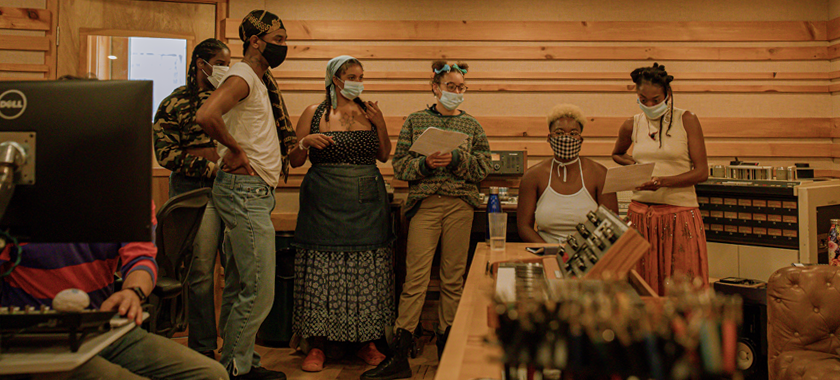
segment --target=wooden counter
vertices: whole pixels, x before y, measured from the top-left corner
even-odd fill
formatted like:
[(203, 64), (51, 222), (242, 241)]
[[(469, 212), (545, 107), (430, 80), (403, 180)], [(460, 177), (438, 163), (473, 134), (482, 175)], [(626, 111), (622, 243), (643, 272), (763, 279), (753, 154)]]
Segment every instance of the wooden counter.
[[(494, 334), (488, 326), (487, 319), (488, 305), (490, 305), (494, 280), (486, 271), (490, 251), (486, 244), (478, 244), (474, 255), (465, 286), (445, 350), (439, 364), (435, 380), (465, 380), (479, 378), (502, 379), (501, 347), (486, 343), (487, 337)], [(540, 246), (548, 244), (524, 243), (507, 243), (506, 250), (503, 254), (493, 254), (492, 262), (516, 260), (532, 260), (541, 258), (526, 251), (525, 246)]]

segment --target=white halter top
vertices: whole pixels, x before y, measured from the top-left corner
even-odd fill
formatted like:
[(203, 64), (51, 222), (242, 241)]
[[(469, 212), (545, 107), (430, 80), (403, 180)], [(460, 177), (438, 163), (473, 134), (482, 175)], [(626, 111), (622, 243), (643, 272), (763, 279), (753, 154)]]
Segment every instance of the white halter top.
[(586, 214), (590, 211), (597, 209), (598, 205), (586, 188), (582, 168), (582, 162), (579, 162), (579, 169), (581, 176), (582, 189), (571, 195), (558, 194), (551, 186), (551, 182), (555, 164), (552, 162), (547, 188), (543, 192), (538, 201), (535, 212), (535, 220), (538, 234), (548, 243), (554, 244), (558, 243), (563, 244), (568, 236), (576, 232), (575, 227), (586, 219)]

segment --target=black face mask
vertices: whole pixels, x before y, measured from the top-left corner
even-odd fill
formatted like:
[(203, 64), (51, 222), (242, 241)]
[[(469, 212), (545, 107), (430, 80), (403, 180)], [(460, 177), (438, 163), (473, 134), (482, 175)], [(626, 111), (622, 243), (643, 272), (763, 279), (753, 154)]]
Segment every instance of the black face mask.
[(284, 62), (287, 54), (288, 47), (284, 45), (279, 45), (262, 40), (267, 43), (265, 49), (261, 53), (268, 63), (272, 69), (277, 67)]

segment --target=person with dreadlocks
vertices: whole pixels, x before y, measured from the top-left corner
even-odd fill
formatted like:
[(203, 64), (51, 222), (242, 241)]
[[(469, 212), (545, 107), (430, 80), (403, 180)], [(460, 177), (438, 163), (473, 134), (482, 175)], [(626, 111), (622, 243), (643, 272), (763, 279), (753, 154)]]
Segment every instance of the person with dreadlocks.
[(226, 276), (220, 320), (220, 332), (224, 341), (220, 362), (230, 373), (232, 379), (286, 379), (283, 373), (266, 369), (260, 365), (260, 357), (254, 350), (257, 330), (268, 315), (274, 299), (275, 261), (275, 232), (270, 215), (275, 206), (275, 191), (281, 174), (288, 173), (288, 154), (297, 148), (297, 140), (278, 87), (269, 69), (277, 68), (285, 59), (287, 33), (279, 17), (264, 10), (255, 10), (246, 15), (239, 27), (239, 37), (243, 43), (244, 59), (230, 67), (221, 84), (198, 111), (197, 121), (208, 134), (219, 142), (220, 169), (217, 174), (211, 196), (213, 203), (225, 225), (224, 249), (226, 260)]
[(224, 43), (214, 38), (210, 38), (203, 41), (194, 48), (189, 66), (186, 85), (177, 88), (160, 103), (154, 119), (154, 145), (156, 158), (161, 166), (170, 170), (169, 191), (170, 197), (203, 187), (211, 187), (217, 168), (218, 156), (215, 143), (196, 122), (196, 112), (213, 91), (229, 65), (231, 60), (230, 51)]
[[(463, 291), (463, 277), (466, 267), (474, 210), (481, 206), (478, 185), (488, 175), (490, 164), (490, 147), (483, 128), (477, 120), (459, 108), (467, 88), (465, 81), (468, 66), (462, 62), (449, 64), (444, 61), (434, 61), (431, 66), (432, 70), (430, 89), (435, 98), (435, 103), (420, 111), (411, 114), (406, 118), (400, 133), (393, 160), (394, 172), (397, 179), (409, 182), (406, 217), (411, 219), (407, 239), (406, 276), (399, 302), (399, 310), (394, 333), (394, 353), (375, 368), (362, 374), (361, 378), (367, 380), (410, 378), (412, 374), (408, 359), (409, 352), (414, 344), (412, 332), (417, 328), (430, 278), (432, 263), (439, 241), (441, 246), (440, 269), (440, 300), (436, 341), (439, 357), (443, 350)], [(452, 152), (436, 152), (427, 156), (410, 151), (411, 145), (430, 127), (464, 133), (468, 138)]]
[(370, 365), (377, 365), (386, 357), (377, 350), (373, 341), (382, 337), (386, 327), (393, 324), (393, 280), (391, 243), (395, 240), (390, 221), (390, 208), (383, 178), (375, 162), (387, 162), (391, 151), (391, 144), (383, 115), (377, 102), (363, 101), (359, 97), (363, 89), (364, 72), (361, 62), (351, 56), (340, 56), (328, 61), (325, 78), (326, 98), (322, 103), (308, 106), (298, 121), (297, 134), (301, 150), (296, 150), (290, 157), (292, 166), (300, 166), (306, 161), (307, 153), (312, 164), (300, 187), (300, 206), (293, 245), (297, 248), (295, 259), (295, 301), (293, 331), (306, 340), (309, 350), (301, 366), (305, 372), (318, 372), (324, 367), (326, 344), (331, 344), (333, 356), (341, 356), (343, 343), (358, 346), (357, 356)]
[[(186, 85), (178, 88), (162, 102), (155, 116), (154, 131), (154, 144), (156, 157), (160, 165), (171, 170), (168, 196), (172, 197), (196, 189), (210, 187), (218, 169), (216, 163), (219, 159), (215, 142), (196, 122), (196, 112), (218, 85), (227, 71), (231, 59), (229, 48), (221, 41), (211, 38), (203, 41), (194, 48), (190, 63)], [(217, 253), (225, 229), (214, 207), (211, 202), (206, 208), (200, 227), (195, 237), (192, 257), (187, 279), (189, 285), (187, 294), (189, 331), (188, 346), (204, 355), (214, 359), (217, 346), (217, 335), (213, 288), (213, 273)]]
[[(638, 68), (631, 73), (631, 77), (636, 86), (637, 102), (643, 112), (625, 121), (621, 128), (611, 156), (615, 162), (624, 165), (655, 163), (653, 177), (634, 191), (628, 214), (635, 226), (651, 245), (649, 252), (638, 263), (637, 270), (653, 289), (664, 295), (666, 279), (679, 273), (698, 278), (708, 285), (708, 261), (705, 234), (696, 196), (694, 185), (707, 180), (709, 172), (702, 128), (696, 115), (689, 111), (674, 107), (674, 95), (670, 84), (675, 78), (668, 74), (664, 66), (655, 63), (650, 67)], [(632, 157), (626, 152), (634, 145)]]

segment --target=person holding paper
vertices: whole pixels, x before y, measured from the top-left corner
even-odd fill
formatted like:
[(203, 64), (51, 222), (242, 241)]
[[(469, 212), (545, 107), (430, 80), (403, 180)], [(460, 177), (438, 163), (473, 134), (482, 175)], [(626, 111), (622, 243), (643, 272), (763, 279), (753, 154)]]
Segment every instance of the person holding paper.
[(567, 236), (574, 233), (576, 225), (585, 221), (587, 212), (597, 209), (600, 204), (618, 213), (617, 197), (615, 193), (603, 194), (603, 186), (607, 170), (604, 166), (588, 158), (580, 158), (579, 154), (584, 140), (582, 133), (586, 120), (580, 107), (569, 104), (561, 104), (554, 107), (547, 117), (549, 132), (547, 140), (555, 156), (531, 167), (525, 172), (520, 183), (517, 216), (517, 225), (520, 238), (524, 241), (541, 243), (564, 244)]
[[(417, 328), (429, 281), (433, 258), (439, 241), (441, 245), (440, 278), (441, 298), (438, 312), (439, 320), (437, 342), (439, 355), (442, 350), (455, 315), (463, 288), (463, 277), (466, 266), (474, 208), (480, 206), (479, 183), (488, 175), (490, 159), (489, 145), (483, 129), (477, 120), (459, 108), (467, 88), (464, 77), (468, 69), (465, 63), (449, 64), (443, 61), (436, 61), (431, 64), (434, 72), (430, 85), (436, 101), (432, 106), (408, 116), (400, 133), (393, 162), (395, 178), (409, 182), (406, 217), (411, 219), (407, 240), (406, 277), (400, 299), (393, 354), (376, 368), (363, 374), (361, 379), (395, 379), (412, 377), (408, 357), (413, 341), (413, 331)], [(450, 152), (437, 152), (427, 156), (411, 151), (412, 144), (430, 127), (464, 133), (468, 137), (458, 148)]]
[(386, 328), (390, 328), (394, 320), (392, 246), (394, 240), (388, 199), (383, 178), (375, 161), (387, 162), (392, 148), (385, 121), (377, 102), (363, 101), (359, 97), (363, 89), (364, 72), (361, 62), (351, 56), (340, 56), (328, 61), (325, 78), (326, 98), (322, 103), (311, 105), (305, 109), (297, 124), (297, 133), (300, 149), (293, 152), (290, 157), (292, 166), (301, 166), (308, 158), (312, 164), (300, 186), (300, 206), (293, 245), (296, 249), (293, 330), (296, 335), (305, 339), (308, 352), (300, 367), (307, 372), (322, 371), (326, 357), (324, 352), (341, 353), (341, 342), (347, 342), (356, 349), (357, 356), (370, 365), (377, 365), (385, 359), (372, 341), (383, 337)]
[[(655, 163), (653, 177), (634, 191), (628, 214), (635, 227), (652, 244), (649, 253), (638, 262), (637, 270), (649, 284), (662, 295), (665, 288), (665, 279), (679, 273), (702, 279), (708, 285), (708, 261), (704, 227), (699, 211), (694, 185), (707, 179), (709, 172), (702, 129), (697, 116), (689, 111), (674, 107), (674, 97), (670, 84), (674, 78), (666, 72), (665, 67), (655, 63), (650, 67), (638, 68), (631, 73), (631, 77), (636, 86), (637, 102), (643, 112), (625, 121), (621, 127), (612, 155), (614, 161), (622, 165)], [(632, 156), (627, 153), (632, 144), (634, 148)]]

